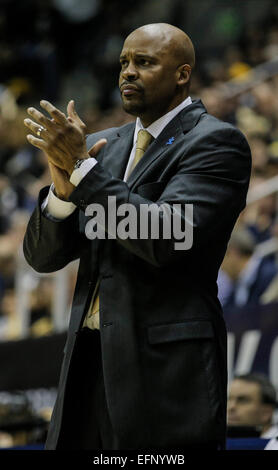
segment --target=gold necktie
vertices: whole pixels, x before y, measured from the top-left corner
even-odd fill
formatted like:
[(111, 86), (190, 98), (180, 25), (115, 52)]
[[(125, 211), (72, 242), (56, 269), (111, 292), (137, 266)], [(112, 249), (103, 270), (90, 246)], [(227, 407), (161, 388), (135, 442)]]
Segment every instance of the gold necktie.
[(94, 302), (93, 303), (92, 310), (92, 314), (94, 315), (98, 313), (99, 313), (99, 295), (97, 295)]
[[(151, 134), (148, 131), (144, 130), (139, 130), (137, 137), (136, 148), (135, 156), (130, 169), (128, 177), (129, 176), (143, 155), (153, 138)], [(99, 296), (96, 291), (95, 299), (93, 300), (93, 304), (90, 312), (89, 313), (89, 318), (87, 318), (87, 326), (91, 327), (90, 326), (90, 318), (92, 319), (93, 314), (94, 315), (99, 315)]]
[(142, 157), (153, 138), (151, 134), (148, 131), (144, 130), (139, 130), (137, 137), (136, 148), (135, 156), (130, 169), (128, 177), (129, 176), (139, 161)]

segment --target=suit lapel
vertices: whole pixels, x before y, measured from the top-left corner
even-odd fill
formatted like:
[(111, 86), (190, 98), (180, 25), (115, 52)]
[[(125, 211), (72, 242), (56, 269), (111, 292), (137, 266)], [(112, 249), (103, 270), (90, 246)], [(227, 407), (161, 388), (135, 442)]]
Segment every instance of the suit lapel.
[(180, 144), (183, 139), (184, 134), (191, 130), (198, 122), (202, 114), (206, 113), (206, 110), (201, 101), (202, 100), (197, 100), (183, 110), (172, 120), (152, 143), (148, 148), (141, 159), (136, 166), (128, 179), (128, 183), (131, 189), (148, 167), (154, 163), (162, 154), (168, 150), (173, 149)]
[(107, 170), (111, 173), (113, 177), (123, 179), (129, 157), (133, 143), (133, 139), (135, 126), (135, 123), (130, 123), (118, 129), (116, 135), (109, 140), (105, 146), (102, 154), (99, 159), (99, 161), (103, 166)]

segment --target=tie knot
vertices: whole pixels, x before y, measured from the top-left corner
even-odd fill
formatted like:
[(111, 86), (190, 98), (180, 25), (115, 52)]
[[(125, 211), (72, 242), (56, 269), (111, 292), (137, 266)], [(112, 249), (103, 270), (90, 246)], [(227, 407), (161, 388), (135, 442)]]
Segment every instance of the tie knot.
[(145, 152), (152, 139), (152, 136), (148, 131), (144, 130), (139, 130), (137, 137), (136, 149), (139, 149)]

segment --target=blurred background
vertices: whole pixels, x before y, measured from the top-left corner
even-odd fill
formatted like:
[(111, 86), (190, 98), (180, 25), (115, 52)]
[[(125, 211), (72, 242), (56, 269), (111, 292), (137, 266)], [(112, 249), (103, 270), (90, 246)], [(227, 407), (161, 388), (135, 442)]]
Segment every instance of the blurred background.
[(40, 99), (47, 99), (65, 111), (67, 102), (74, 98), (77, 110), (91, 132), (126, 123), (133, 119), (122, 110), (117, 85), (119, 66), (118, 58), (125, 38), (133, 29), (147, 23), (164, 22), (176, 25), (189, 34), (196, 48), (196, 66), (192, 79), (191, 98), (201, 98), (210, 113), (239, 127), (247, 138), (252, 151), (253, 167), (247, 206), (235, 227), (218, 279), (219, 294), (228, 328), (228, 353), (229, 381), (235, 375), (253, 371), (265, 374), (278, 389), (278, 152), (278, 4), (275, 0), (127, 0), (0, 0), (0, 370), (0, 448), (13, 447), (43, 442), (56, 395), (56, 391), (76, 275), (77, 266), (74, 262), (62, 271), (49, 275), (38, 275), (26, 263), (22, 254), (22, 242), (27, 223), (36, 203), (39, 190), (50, 182), (46, 159), (42, 153), (26, 142), (27, 130), (23, 124), (28, 105), (39, 106)]

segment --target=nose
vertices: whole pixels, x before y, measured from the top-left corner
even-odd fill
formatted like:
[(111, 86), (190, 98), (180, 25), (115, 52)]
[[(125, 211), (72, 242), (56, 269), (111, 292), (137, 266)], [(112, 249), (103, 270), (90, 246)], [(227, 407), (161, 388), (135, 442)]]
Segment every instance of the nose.
[(136, 67), (131, 60), (126, 67), (122, 72), (122, 77), (127, 80), (130, 81), (136, 80), (138, 77), (138, 72)]

